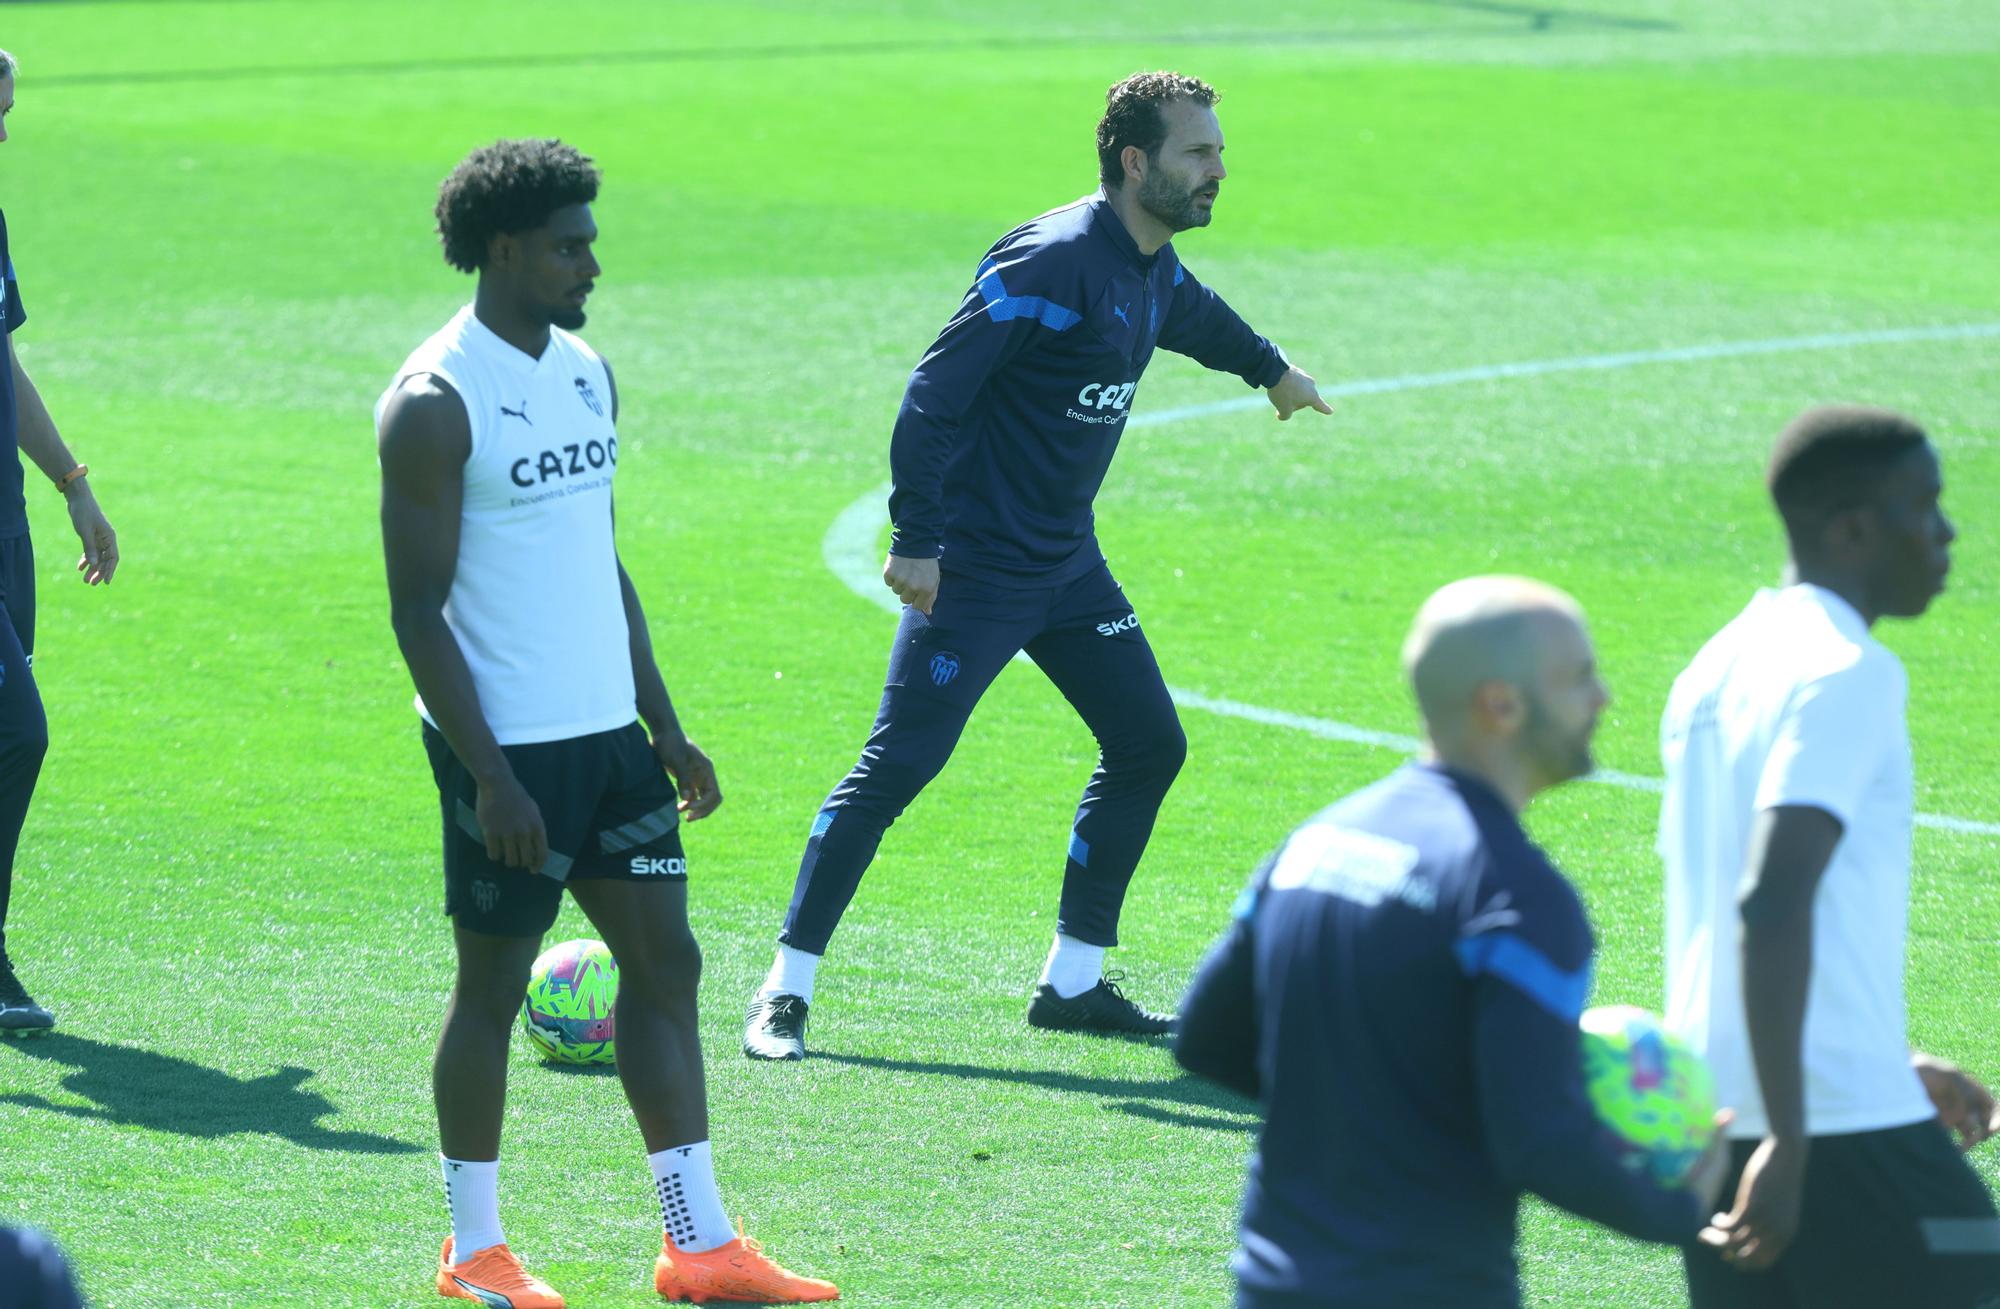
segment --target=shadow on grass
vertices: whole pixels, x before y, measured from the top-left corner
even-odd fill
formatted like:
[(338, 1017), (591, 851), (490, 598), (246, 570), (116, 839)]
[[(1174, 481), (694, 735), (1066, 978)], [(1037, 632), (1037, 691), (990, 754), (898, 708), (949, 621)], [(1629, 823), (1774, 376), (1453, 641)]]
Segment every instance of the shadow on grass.
[[(1258, 1104), (1184, 1072), (1169, 1077), (1147, 1078), (1090, 1075), (1048, 1070), (995, 1068), (959, 1063), (918, 1061), (814, 1050), (809, 1059), (885, 1071), (918, 1073), (971, 1080), (1009, 1083), (1110, 1098), (1118, 1102), (1105, 1105), (1112, 1111), (1172, 1125), (1249, 1132), (1260, 1129)], [(1190, 1109), (1224, 1111), (1219, 1113), (1190, 1113)]]
[(422, 1152), (417, 1145), (369, 1133), (323, 1129), (317, 1121), (338, 1110), (320, 1093), (299, 1089), (314, 1071), (290, 1065), (249, 1081), (185, 1060), (134, 1047), (114, 1045), (62, 1033), (53, 1033), (8, 1047), (8, 1055), (47, 1061), (74, 1069), (62, 1078), (62, 1087), (93, 1102), (89, 1105), (58, 1104), (33, 1093), (0, 1094), (0, 1102), (69, 1116), (142, 1127), (198, 1139), (242, 1133), (270, 1133), (310, 1149), (379, 1154)]

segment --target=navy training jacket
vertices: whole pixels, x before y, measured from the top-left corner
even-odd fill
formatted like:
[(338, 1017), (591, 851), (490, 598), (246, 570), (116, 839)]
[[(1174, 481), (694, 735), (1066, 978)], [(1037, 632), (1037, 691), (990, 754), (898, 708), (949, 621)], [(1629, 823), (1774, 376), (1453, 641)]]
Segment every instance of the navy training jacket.
[(1236, 1271), (1244, 1304), (1322, 1302), (1348, 1309), (1516, 1309), (1521, 1302), (1514, 1248), (1519, 1197), (1525, 1191), (1642, 1240), (1692, 1242), (1705, 1217), (1692, 1192), (1660, 1188), (1628, 1167), (1612, 1134), (1599, 1123), (1584, 1090), (1578, 1023), (1589, 990), (1594, 941), (1579, 897), (1486, 783), (1444, 766), (1412, 763), (1303, 824), (1259, 872), (1183, 1003), (1176, 1055), (1187, 1068), (1261, 1100), (1267, 1115), (1245, 1189)]
[(990, 247), (963, 302), (912, 373), (891, 439), (893, 554), (939, 560), (946, 571), (1007, 576), (1051, 585), (1077, 578), (1103, 560), (1094, 536), (1092, 503), (1112, 460), (1139, 381), (1157, 346), (1190, 356), (1211, 369), (1237, 374), (1253, 387), (1273, 386), (1288, 369), (1282, 354), (1181, 265), (1171, 243), (1144, 257), (1101, 191), (1018, 226)]

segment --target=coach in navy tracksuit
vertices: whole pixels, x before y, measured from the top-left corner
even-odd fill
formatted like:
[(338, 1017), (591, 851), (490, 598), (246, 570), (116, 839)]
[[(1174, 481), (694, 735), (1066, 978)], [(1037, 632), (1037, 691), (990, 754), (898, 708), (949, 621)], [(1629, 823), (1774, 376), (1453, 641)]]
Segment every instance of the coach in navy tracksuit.
[(1092, 502), (1112, 459), (1140, 378), (1158, 346), (1267, 389), (1280, 418), (1308, 405), (1330, 413), (1312, 382), (1181, 265), (1169, 237), (1207, 222), (1224, 170), (1212, 88), (1176, 74), (1150, 72), (1111, 87), (1098, 139), (1103, 191), (1023, 224), (991, 247), (963, 304), (913, 372), (891, 440), (893, 537), (883, 578), (906, 603), (875, 724), (859, 762), (818, 811), (801, 865), (776, 964), (752, 1004), (744, 1048), (752, 1058), (800, 1058), (815, 966), (886, 829), (945, 763), (978, 697), (1013, 655), (1025, 649), (1096, 734), (1101, 760), (1083, 795), (1069, 842), (1055, 946), (1028, 1013), (1036, 1025), (1079, 1030), (1167, 1031), (1172, 1019), (1142, 1012), (1100, 976), (1127, 885), (1185, 753), (1185, 738), (1139, 622), (1108, 569), (1093, 532)]
[[(33, 1000), (17, 978), (7, 952), (5, 930), (15, 852), (48, 743), (47, 721), (30, 666), (35, 636), (35, 577), (19, 452), (26, 453), (66, 499), (70, 519), (84, 546), (78, 568), (89, 585), (110, 581), (118, 560), (115, 534), (99, 508), (87, 479), (88, 468), (74, 460), (14, 351), (13, 334), (26, 320), (9, 250), (4, 216), (0, 216), (0, 277), (4, 277), (4, 317), (8, 364), (0, 383), (0, 477), (0, 1036), (30, 1035), (53, 1027), (53, 1015)], [(0, 50), (0, 142), (5, 142), (4, 113), (16, 99), (13, 57)]]
[(1427, 602), (1403, 654), (1424, 715), (1432, 755), (1333, 805), (1297, 830), (1252, 881), (1230, 930), (1208, 958), (1185, 1002), (1176, 1055), (1190, 1069), (1262, 1100), (1267, 1116), (1245, 1193), (1236, 1270), (1241, 1309), (1513, 1309), (1521, 1303), (1513, 1247), (1519, 1194), (1524, 1190), (1641, 1239), (1690, 1242), (1710, 1212), (1726, 1161), (1719, 1137), (1685, 1187), (1665, 1191), (1626, 1167), (1584, 1095), (1578, 1024), (1588, 991), (1593, 941), (1577, 893), (1525, 835), (1515, 815), (1534, 793), (1590, 770), (1589, 740), (1606, 696), (1574, 601), (1537, 583), (1496, 578), (1453, 583)]

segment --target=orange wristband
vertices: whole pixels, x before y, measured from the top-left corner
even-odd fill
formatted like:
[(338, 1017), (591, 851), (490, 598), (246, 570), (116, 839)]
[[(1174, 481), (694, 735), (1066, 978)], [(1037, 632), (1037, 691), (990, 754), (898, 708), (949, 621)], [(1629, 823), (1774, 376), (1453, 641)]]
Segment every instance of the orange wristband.
[(89, 473), (89, 465), (80, 463), (76, 467), (55, 482), (55, 486), (59, 493), (65, 493), (71, 484)]

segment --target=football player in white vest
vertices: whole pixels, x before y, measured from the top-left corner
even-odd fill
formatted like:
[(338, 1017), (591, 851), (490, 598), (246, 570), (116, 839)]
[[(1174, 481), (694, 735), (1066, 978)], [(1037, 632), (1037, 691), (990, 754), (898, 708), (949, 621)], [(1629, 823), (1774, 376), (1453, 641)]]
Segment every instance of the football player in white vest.
[(1712, 1062), (1719, 1100), (1736, 1108), (1729, 1207), (1685, 1254), (1694, 1309), (1961, 1309), (2000, 1303), (2000, 1219), (1981, 1181), (1952, 1146), (1967, 1150), (2000, 1128), (1992, 1095), (1966, 1072), (1907, 1046), (1903, 982), (1913, 818), (1912, 760), (1905, 716), (1907, 677), (1899, 660), (1870, 631), (1879, 618), (1920, 616), (1944, 586), (1955, 531), (1941, 509), (1941, 464), (1923, 431), (1906, 417), (1878, 409), (1830, 406), (1806, 411), (1779, 436), (1766, 477), (1789, 542), (1790, 570), (1782, 588), (1763, 591), (1701, 650), (1673, 686), (1661, 729), (1666, 781), (1660, 832), (1667, 877), (1667, 1021)]
[(444, 1241), (435, 1282), (440, 1295), (523, 1309), (560, 1309), (562, 1296), (526, 1272), (506, 1244), (497, 1210), (497, 1168), (510, 1032), (535, 958), (567, 886), (620, 964), (615, 1016), (617, 1068), (648, 1151), (665, 1227), (654, 1286), (665, 1298), (792, 1303), (836, 1298), (835, 1286), (784, 1271), (728, 1223), (712, 1169), (696, 1002), (701, 957), (686, 917), (687, 868), (677, 824), (709, 815), (721, 800), (712, 764), (682, 731), (654, 656), (640, 602), (613, 546), (617, 398), (610, 367), (575, 334), (600, 268), (593, 253), (598, 172), (586, 156), (555, 140), (509, 140), (475, 151), (443, 182), (436, 212), (447, 262), (478, 277), (475, 299), (406, 360), (377, 406), (382, 523), (393, 627), (416, 687), (423, 738), (441, 798), (446, 913), (453, 919), (458, 970), (432, 1070), (452, 1235)]

